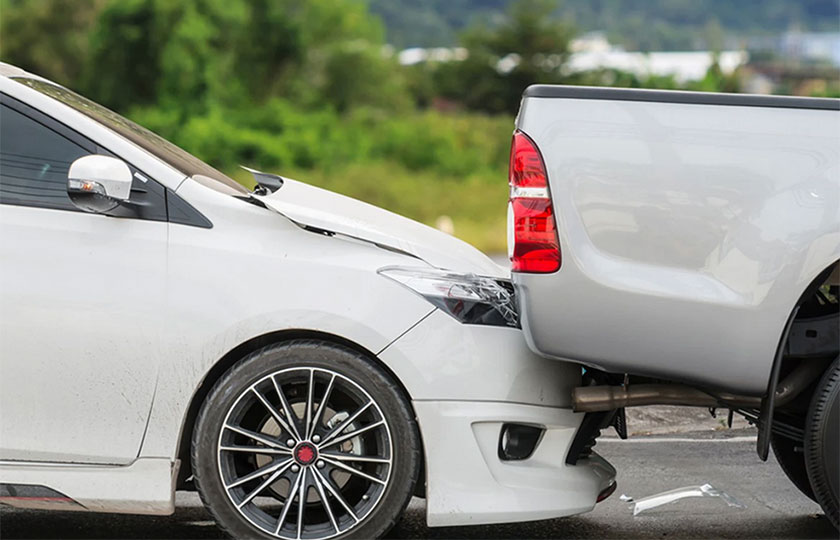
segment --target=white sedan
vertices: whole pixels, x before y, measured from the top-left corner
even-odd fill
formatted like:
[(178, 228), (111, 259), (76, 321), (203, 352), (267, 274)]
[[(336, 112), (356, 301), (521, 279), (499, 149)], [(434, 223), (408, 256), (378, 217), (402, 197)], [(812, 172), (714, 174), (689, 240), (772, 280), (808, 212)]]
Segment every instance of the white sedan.
[(613, 468), (590, 449), (599, 426), (581, 428), (582, 415), (570, 409), (571, 389), (581, 382), (580, 366), (534, 356), (523, 338), (508, 273), (472, 247), (442, 233), (384, 210), (285, 178), (253, 171), (259, 186), (252, 192), (158, 136), (58, 85), (0, 63), (0, 503), (18, 507), (146, 514), (172, 514), (175, 490), (195, 489), (223, 529), (235, 537), (314, 539), (381, 536), (395, 523), (413, 493), (427, 498), (427, 522), (432, 526), (535, 520), (586, 512), (615, 488)]

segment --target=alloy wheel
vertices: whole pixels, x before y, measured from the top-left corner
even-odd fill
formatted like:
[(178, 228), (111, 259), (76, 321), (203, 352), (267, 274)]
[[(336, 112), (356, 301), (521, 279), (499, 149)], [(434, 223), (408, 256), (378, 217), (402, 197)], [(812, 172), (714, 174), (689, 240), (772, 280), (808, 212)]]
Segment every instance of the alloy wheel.
[(346, 533), (357, 527), (378, 505), (391, 477), (393, 446), (389, 426), (379, 406), (364, 389), (348, 377), (325, 368), (297, 367), (278, 371), (261, 378), (241, 392), (228, 412), (218, 438), (217, 452), (220, 477), (230, 503), (250, 523), (271, 536), (287, 539), (326, 539)]

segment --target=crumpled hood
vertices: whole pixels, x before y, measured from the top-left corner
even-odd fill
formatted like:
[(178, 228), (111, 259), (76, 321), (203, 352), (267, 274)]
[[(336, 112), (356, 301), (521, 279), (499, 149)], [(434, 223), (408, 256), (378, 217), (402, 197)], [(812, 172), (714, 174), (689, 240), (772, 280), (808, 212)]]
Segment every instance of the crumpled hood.
[(508, 278), (510, 273), (474, 247), (452, 236), (412, 220), (366, 203), (294, 180), (283, 177), (283, 185), (272, 194), (255, 196), (267, 206), (297, 223), (361, 239), (409, 253), (436, 267), (454, 271), (496, 277)]

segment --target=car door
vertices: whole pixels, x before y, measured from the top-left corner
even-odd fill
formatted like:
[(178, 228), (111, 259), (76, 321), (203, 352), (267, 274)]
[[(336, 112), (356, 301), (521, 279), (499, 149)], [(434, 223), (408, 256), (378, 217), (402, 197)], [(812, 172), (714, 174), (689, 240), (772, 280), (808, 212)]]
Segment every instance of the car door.
[(109, 152), (48, 117), (7, 96), (2, 96), (0, 116), (0, 460), (122, 464), (136, 459), (143, 438), (156, 383), (164, 305), (167, 231), (165, 194), (162, 187), (135, 170), (130, 203), (116, 217), (87, 213), (76, 208), (65, 193), (69, 164), (83, 155)]

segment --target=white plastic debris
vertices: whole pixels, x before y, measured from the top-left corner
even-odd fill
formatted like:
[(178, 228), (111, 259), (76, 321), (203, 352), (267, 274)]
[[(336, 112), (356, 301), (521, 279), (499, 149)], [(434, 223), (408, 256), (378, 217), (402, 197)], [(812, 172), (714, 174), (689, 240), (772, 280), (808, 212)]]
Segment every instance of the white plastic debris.
[(621, 494), (619, 498), (622, 502), (632, 502), (634, 501), (633, 497), (631, 497), (625, 494)]
[[(730, 495), (714, 487), (710, 484), (705, 484), (701, 486), (690, 486), (676, 489), (645, 497), (635, 500), (633, 507), (633, 515), (635, 516), (642, 512), (668, 504), (673, 503), (685, 498), (700, 497), (710, 497), (719, 498), (727, 504), (727, 506), (742, 509), (747, 507)], [(628, 496), (626, 502), (631, 502), (632, 498)], [(626, 500), (623, 495), (620, 500)]]

